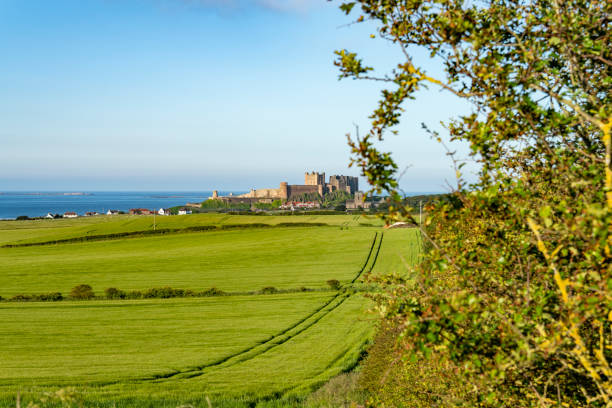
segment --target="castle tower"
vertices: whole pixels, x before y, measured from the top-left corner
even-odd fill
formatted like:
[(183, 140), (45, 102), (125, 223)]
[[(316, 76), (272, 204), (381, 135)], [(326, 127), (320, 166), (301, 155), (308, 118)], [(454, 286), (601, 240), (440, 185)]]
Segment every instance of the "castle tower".
[(212, 194), (212, 198), (215, 199), (219, 198), (218, 197), (218, 192), (217, 190), (213, 190)]
[(319, 184), (318, 187), (318, 192), (319, 196), (323, 197), (325, 194), (325, 189), (324, 191), (325, 185)]
[(289, 195), (288, 188), (288, 183), (286, 182), (281, 182), (280, 185), (279, 191), (281, 200), (282, 199), (287, 200)]
[(321, 173), (315, 172), (314, 171), (310, 173), (306, 172), (305, 175), (305, 185), (324, 185), (325, 183), (325, 173)]

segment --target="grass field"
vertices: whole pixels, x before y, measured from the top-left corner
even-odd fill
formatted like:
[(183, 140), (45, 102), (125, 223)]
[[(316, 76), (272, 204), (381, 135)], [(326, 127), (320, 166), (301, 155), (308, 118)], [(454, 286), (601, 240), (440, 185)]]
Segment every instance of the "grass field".
[(418, 229), (391, 229), (384, 232), (383, 244), (379, 253), (378, 258), (372, 273), (380, 275), (387, 274), (404, 274), (410, 265), (414, 265), (419, 259), (421, 243)]
[(27, 377), (38, 384), (61, 385), (78, 379), (80, 383), (113, 382), (127, 378), (149, 377), (166, 374), (194, 364), (208, 364), (267, 339), (315, 310), (330, 297), (330, 293), (320, 294), (307, 293), (298, 295), (256, 296), (186, 299), (154, 299), (126, 301), (51, 302), (47, 303), (34, 302), (27, 304), (5, 303), (0, 305), (0, 320), (4, 322), (0, 345), (3, 355), (0, 383), (18, 382)]
[[(186, 404), (207, 408), (209, 397), (214, 407), (280, 406), (303, 406), (307, 395), (336, 375), (351, 370), (357, 364), (375, 328), (375, 316), (366, 312), (371, 304), (361, 293), (351, 290), (352, 282), (368, 271), (379, 274), (405, 271), (405, 264), (417, 261), (419, 244), (414, 230), (392, 230), (360, 225), (377, 223), (351, 216), (278, 217), (257, 217), (206, 214), (181, 217), (158, 217), (182, 228), (199, 225), (243, 224), (247, 222), (316, 222), (334, 226), (258, 228), (181, 233), (0, 249), (0, 295), (60, 291), (66, 295), (75, 284), (88, 283), (99, 293), (111, 286), (127, 290), (166, 286), (196, 290), (216, 287), (231, 292), (247, 292), (271, 285), (281, 289), (311, 287), (322, 291), (169, 299), (65, 301), (57, 302), (0, 302), (1, 339), (0, 343), (0, 406), (14, 406), (17, 392), (22, 393), (24, 403), (52, 390), (73, 385), (86, 402), (85, 406), (114, 407), (175, 407)], [(122, 217), (113, 221), (69, 220), (64, 226), (34, 222), (0, 223), (0, 242), (13, 242), (26, 239), (49, 240), (89, 233), (139, 231), (148, 217)], [(328, 279), (338, 279), (345, 285), (338, 291), (327, 288)]]
[(337, 279), (343, 282), (352, 279), (365, 259), (375, 233), (371, 228), (340, 230), (336, 227), (312, 227), (220, 231), (86, 242), (70, 244), (9, 248), (0, 248), (0, 296), (7, 297), (20, 293), (57, 292), (68, 294), (71, 288), (79, 284), (90, 284), (100, 295), (106, 287), (114, 287), (129, 290), (166, 286), (197, 290), (215, 287), (225, 291), (243, 291), (258, 290), (265, 286), (273, 286), (280, 289), (306, 287), (314, 288), (325, 287), (327, 279)]
[(152, 231), (154, 222), (157, 229), (180, 229), (201, 226), (227, 226), (258, 223), (262, 224), (277, 225), (281, 223), (323, 223), (335, 226), (358, 226), (362, 224), (381, 226), (381, 221), (372, 216), (354, 215), (311, 215), (289, 216), (268, 215), (264, 216), (246, 215), (232, 215), (216, 213), (207, 213), (178, 216), (156, 216), (155, 221), (153, 216), (129, 215), (85, 217), (74, 219), (50, 219), (19, 221), (0, 221), (0, 245), (31, 243), (99, 235), (141, 231)]

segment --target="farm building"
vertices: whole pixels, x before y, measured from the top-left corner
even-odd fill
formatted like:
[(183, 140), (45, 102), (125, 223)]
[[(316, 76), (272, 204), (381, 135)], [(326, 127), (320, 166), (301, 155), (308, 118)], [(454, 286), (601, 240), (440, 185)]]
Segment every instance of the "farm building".
[(142, 208), (133, 208), (135, 209), (130, 209), (129, 212), (130, 215), (151, 215), (155, 212), (153, 211), (148, 209)]

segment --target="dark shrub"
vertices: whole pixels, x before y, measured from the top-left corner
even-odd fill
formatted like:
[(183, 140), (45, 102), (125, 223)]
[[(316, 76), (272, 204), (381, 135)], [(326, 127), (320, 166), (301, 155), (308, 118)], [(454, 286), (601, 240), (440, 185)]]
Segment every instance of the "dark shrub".
[(212, 288), (205, 290), (199, 293), (199, 296), (220, 296), (225, 295), (225, 292), (221, 290), (214, 287), (212, 287)]
[(143, 293), (143, 298), (169, 298), (180, 297), (184, 296), (185, 291), (182, 289), (176, 289), (169, 287), (163, 287), (159, 288), (153, 288), (149, 289)]
[(39, 301), (59, 301), (63, 300), (63, 295), (59, 292), (52, 292), (50, 293), (40, 294), (32, 296), (32, 300)]
[(338, 280), (334, 279), (331, 279), (326, 282), (330, 287), (330, 288), (334, 290), (338, 290), (341, 288), (341, 284)]
[(278, 293), (278, 289), (270, 286), (271, 287), (266, 287), (262, 288), (259, 292), (261, 294), (273, 294)]
[(105, 289), (105, 295), (107, 299), (125, 299), (127, 295), (126, 294), (125, 292), (119, 289), (112, 287), (110, 288)]
[(31, 295), (21, 294), (17, 294), (8, 299), (10, 300), (9, 301), (17, 302), (21, 302), (32, 301), (33, 300)]
[(299, 288), (299, 291), (304, 292), (314, 291), (313, 290), (313, 289), (302, 286), (302, 287)]
[(22, 215), (20, 216), (19, 216), (15, 219), (18, 220), (29, 220), (30, 218), (26, 215)]
[(137, 290), (134, 290), (126, 293), (126, 298), (129, 299), (139, 299), (143, 297), (143, 293)]
[(95, 297), (93, 290), (91, 286), (86, 284), (82, 284), (74, 287), (71, 291), (70, 296), (75, 299), (85, 300), (86, 299), (91, 299)]

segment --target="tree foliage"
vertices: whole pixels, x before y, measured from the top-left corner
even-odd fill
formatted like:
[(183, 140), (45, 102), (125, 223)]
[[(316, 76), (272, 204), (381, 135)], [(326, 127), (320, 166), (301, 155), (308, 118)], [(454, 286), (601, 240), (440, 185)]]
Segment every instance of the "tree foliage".
[(91, 299), (95, 297), (95, 295), (91, 286), (87, 284), (81, 284), (72, 288), (70, 293), (70, 297), (74, 299), (84, 300)]
[[(450, 0), (362, 0), (342, 3), (341, 10), (376, 25), (376, 35), (398, 46), (405, 56), (389, 74), (380, 77), (353, 52), (338, 50), (336, 63), (342, 78), (371, 79), (388, 84), (372, 116), (371, 129), (363, 138), (349, 139), (354, 163), (359, 166), (376, 193), (389, 192), (392, 202), (386, 215), (387, 220), (408, 219), (412, 209), (402, 204), (397, 188), (397, 166), (390, 152), (380, 151), (379, 143), (401, 120), (402, 104), (424, 86), (440, 87), (471, 104), (473, 113), (448, 119), (445, 125), (452, 139), (467, 142), (480, 168), (477, 181), (468, 185), (461, 176), (462, 163), (456, 162), (458, 185), (450, 199), (429, 206), (423, 234), (429, 244), (422, 264), (413, 270), (413, 280), (381, 278), (385, 290), (377, 299), (382, 316), (401, 329), (399, 353), (402, 357), (434, 359), (448, 372), (457, 374), (448, 382), (469, 392), (434, 394), (436, 403), (443, 406), (577, 406), (612, 407), (612, 209), (611, 126), (612, 48), (610, 43), (612, 3), (605, 0), (494, 0), (472, 1)], [(444, 68), (444, 77), (434, 78), (412, 60), (412, 51), (423, 48)], [(429, 393), (427, 406), (433, 406)]]

